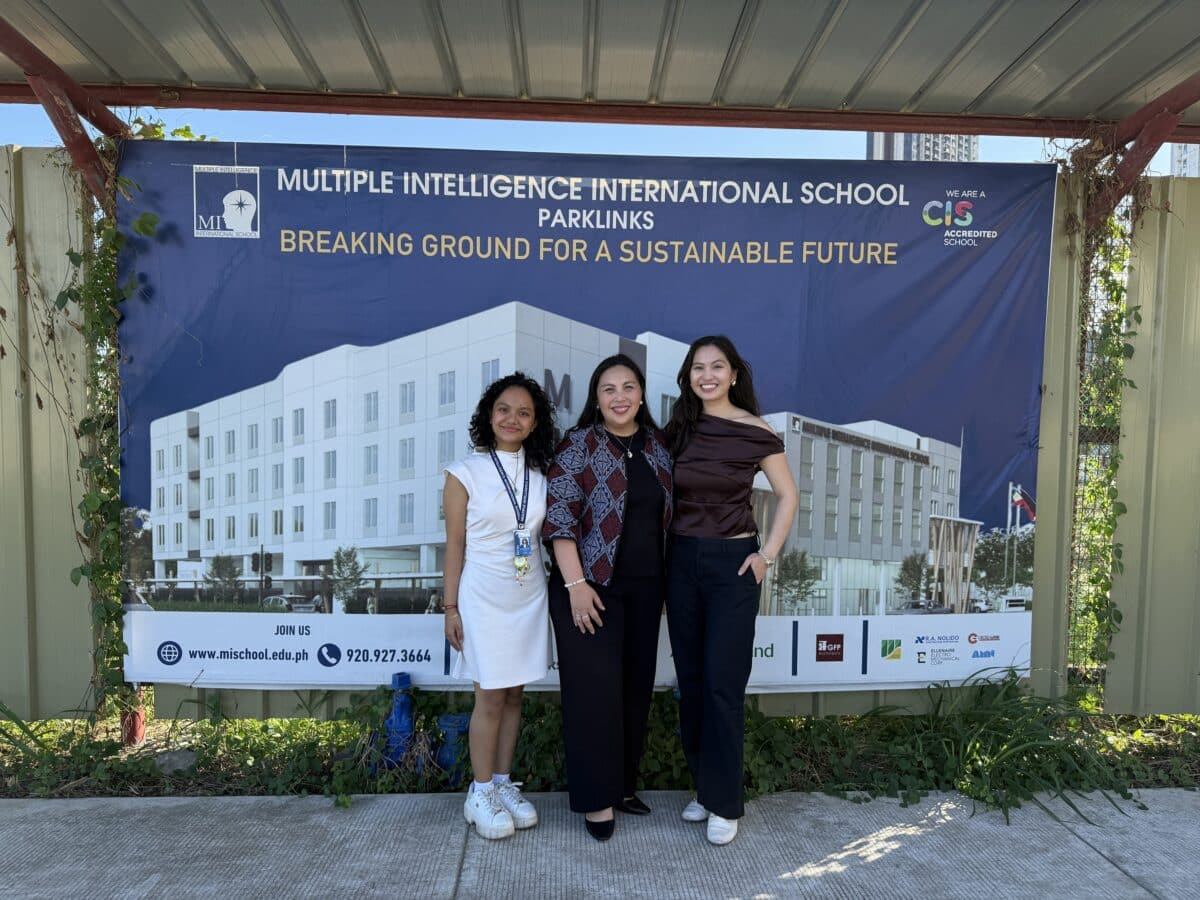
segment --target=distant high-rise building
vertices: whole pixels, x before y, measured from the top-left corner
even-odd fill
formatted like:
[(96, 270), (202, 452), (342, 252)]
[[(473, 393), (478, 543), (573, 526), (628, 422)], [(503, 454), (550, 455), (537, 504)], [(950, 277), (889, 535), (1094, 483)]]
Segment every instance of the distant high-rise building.
[(888, 133), (867, 132), (867, 159), (876, 160), (943, 161), (961, 162), (978, 160), (979, 146), (978, 135)]
[(1172, 165), (1171, 172), (1173, 176), (1182, 177), (1200, 177), (1200, 145), (1194, 144), (1174, 143), (1172, 151)]

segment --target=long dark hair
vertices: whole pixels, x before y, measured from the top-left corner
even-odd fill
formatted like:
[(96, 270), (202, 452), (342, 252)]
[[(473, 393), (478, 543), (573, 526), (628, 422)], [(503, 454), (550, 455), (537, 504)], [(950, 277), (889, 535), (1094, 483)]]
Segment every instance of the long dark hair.
[(523, 442), (528, 466), (544, 473), (548, 471), (553, 456), (554, 442), (554, 409), (543, 389), (536, 381), (521, 372), (517, 371), (494, 382), (484, 391), (471, 418), (469, 429), (471, 442), (477, 449), (494, 448), (496, 439), (490, 420), (493, 408), (500, 395), (510, 387), (521, 387), (528, 391), (534, 403), (535, 427)]
[(703, 410), (703, 403), (691, 388), (690, 374), (696, 352), (703, 346), (712, 346), (718, 349), (730, 363), (736, 383), (730, 386), (729, 399), (734, 405), (756, 416), (761, 414), (753, 384), (752, 370), (749, 363), (739, 354), (731, 340), (723, 335), (708, 335), (691, 342), (676, 379), (681, 394), (674, 407), (671, 418), (665, 428), (669, 448), (673, 456), (678, 457), (686, 448), (694, 434), (697, 421)]
[(579, 418), (574, 428), (579, 429), (590, 428), (602, 423), (603, 419), (597, 399), (597, 395), (600, 378), (610, 369), (620, 366), (626, 367), (634, 373), (643, 394), (643, 401), (635, 415), (635, 421), (646, 430), (657, 430), (657, 426), (646, 402), (646, 380), (642, 369), (632, 358), (625, 354), (618, 353), (601, 361), (594, 370), (589, 382), (587, 396)]

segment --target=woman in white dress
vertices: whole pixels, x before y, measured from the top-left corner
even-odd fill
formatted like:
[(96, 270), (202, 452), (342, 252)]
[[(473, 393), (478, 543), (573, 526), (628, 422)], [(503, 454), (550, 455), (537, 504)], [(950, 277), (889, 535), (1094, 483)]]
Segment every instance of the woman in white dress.
[(547, 675), (551, 661), (546, 581), (539, 539), (546, 508), (546, 472), (553, 455), (553, 410), (542, 388), (520, 371), (494, 382), (483, 394), (470, 423), (470, 437), (476, 452), (446, 467), (443, 501), (446, 535), (444, 570), (446, 639), (457, 652), (451, 674), (474, 681), (475, 703), (469, 730), (469, 747), (474, 779), (464, 805), (464, 816), (482, 837), (495, 839), (537, 824), (537, 813), (510, 776), (518, 733), (524, 685)]

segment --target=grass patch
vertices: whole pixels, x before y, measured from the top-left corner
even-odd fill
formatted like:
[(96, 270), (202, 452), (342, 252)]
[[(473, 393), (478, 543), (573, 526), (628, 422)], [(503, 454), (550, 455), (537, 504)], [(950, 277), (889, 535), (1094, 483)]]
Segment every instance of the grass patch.
[[(854, 799), (889, 796), (913, 803), (929, 792), (955, 790), (986, 806), (1008, 811), (1050, 793), (1070, 801), (1073, 794), (1100, 790), (1112, 798), (1131, 799), (1134, 788), (1170, 786), (1195, 787), (1200, 779), (1200, 716), (1117, 717), (1100, 715), (1079, 700), (1050, 700), (1030, 696), (1012, 676), (1000, 683), (976, 683), (960, 689), (931, 688), (930, 711), (913, 716), (891, 707), (857, 717), (768, 718), (747, 704), (745, 785), (749, 796), (785, 790), (818, 791)], [(147, 745), (134, 751), (120, 748), (116, 721), (53, 720), (26, 724), (0, 710), (0, 797), (322, 794), (343, 799), (353, 793), (433, 792), (459, 789), (436, 763), (438, 713), (469, 708), (469, 695), (415, 691), (417, 731), (410, 754), (396, 767), (383, 765), (379, 728), (390, 702), (390, 691), (382, 688), (358, 697), (333, 720), (151, 720)], [(566, 784), (561, 712), (556, 694), (528, 694), (515, 767), (530, 790), (562, 790)], [(655, 694), (642, 776), (645, 789), (684, 789), (691, 785), (677, 737), (677, 703), (669, 692)], [(195, 752), (195, 765), (185, 771), (163, 775), (154, 764), (155, 754), (175, 748)]]

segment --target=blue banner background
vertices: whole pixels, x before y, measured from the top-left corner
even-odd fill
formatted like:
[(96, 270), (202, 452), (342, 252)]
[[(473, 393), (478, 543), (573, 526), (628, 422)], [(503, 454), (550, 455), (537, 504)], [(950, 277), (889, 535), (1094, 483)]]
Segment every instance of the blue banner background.
[[(150, 422), (157, 417), (272, 379), (290, 361), (345, 343), (370, 346), (516, 299), (625, 336), (651, 330), (686, 342), (703, 333), (728, 333), (752, 365), (763, 411), (793, 411), (835, 423), (877, 419), (964, 446), (960, 516), (1003, 524), (1008, 480), (1035, 489), (1044, 329), (1055, 177), (1054, 166), (789, 160), (682, 159), (240, 144), (126, 142), (118, 171), (140, 188), (119, 205), (120, 226), (128, 235), (134, 218), (149, 210), (162, 220), (153, 239), (132, 237), (122, 258), (121, 283), (135, 272), (143, 291), (127, 303), (120, 331), (122, 350), (123, 497), (129, 506), (150, 506)], [(277, 191), (276, 174), (280, 166), (636, 178), (787, 181), (796, 202), (790, 205), (580, 203)], [(645, 264), (453, 260), (444, 258), (280, 253), (280, 227), (518, 236), (604, 239), (794, 241), (796, 262), (778, 265)], [(260, 167), (254, 239), (195, 238), (193, 165)], [(538, 230), (536, 207), (654, 210), (652, 231)], [(984, 191), (973, 203), (971, 228), (998, 232), (975, 247), (943, 246), (943, 228), (925, 223), (921, 209), (954, 189)], [(903, 184), (908, 206), (802, 205), (798, 186), (805, 181)], [(898, 242), (896, 266), (800, 263), (800, 243), (807, 240)], [(194, 189), (215, 196), (211, 184)]]

